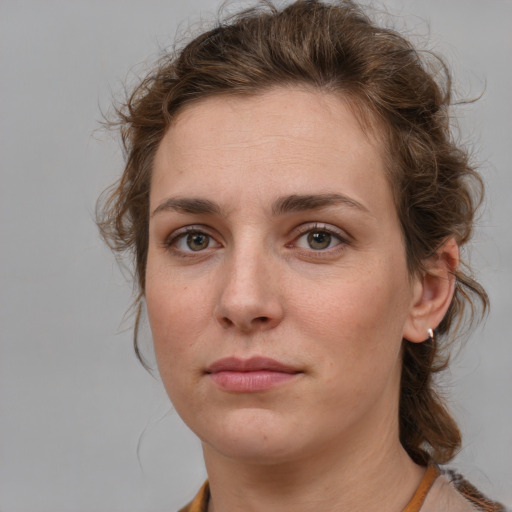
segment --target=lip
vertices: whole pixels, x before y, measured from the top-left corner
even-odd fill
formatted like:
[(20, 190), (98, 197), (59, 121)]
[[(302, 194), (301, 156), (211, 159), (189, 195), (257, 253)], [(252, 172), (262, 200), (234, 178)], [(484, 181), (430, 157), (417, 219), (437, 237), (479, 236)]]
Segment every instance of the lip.
[(210, 379), (221, 389), (225, 391), (242, 393), (261, 392), (275, 387), (290, 381), (303, 373), (302, 371), (273, 359), (262, 357), (254, 357), (247, 359), (241, 359), (234, 357), (227, 357), (219, 360), (208, 366), (205, 372)]

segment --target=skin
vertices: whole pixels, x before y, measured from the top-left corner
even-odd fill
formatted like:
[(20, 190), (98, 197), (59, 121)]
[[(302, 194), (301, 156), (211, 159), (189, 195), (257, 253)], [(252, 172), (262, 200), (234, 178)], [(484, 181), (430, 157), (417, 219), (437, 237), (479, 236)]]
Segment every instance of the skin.
[[(454, 241), (448, 241), (431, 263), (429, 276), (412, 276), (408, 273), (402, 233), (385, 173), (382, 143), (363, 131), (348, 104), (333, 95), (299, 88), (275, 89), (250, 97), (214, 97), (200, 101), (182, 112), (164, 137), (155, 157), (150, 198), (150, 227), (145, 296), (160, 375), (177, 412), (202, 441), (211, 489), (210, 511), (341, 510), (400, 510), (408, 503), (425, 470), (415, 465), (400, 445), (398, 438), (398, 407), (402, 339), (418, 342), (427, 339), (427, 329), (438, 325), (453, 295), (452, 271), (459, 255)], [(270, 357), (294, 369), (292, 378), (259, 392), (230, 392), (220, 388), (206, 371), (215, 361), (227, 357), (246, 359), (255, 356)], [(297, 196), (308, 196), (308, 201), (289, 200)]]

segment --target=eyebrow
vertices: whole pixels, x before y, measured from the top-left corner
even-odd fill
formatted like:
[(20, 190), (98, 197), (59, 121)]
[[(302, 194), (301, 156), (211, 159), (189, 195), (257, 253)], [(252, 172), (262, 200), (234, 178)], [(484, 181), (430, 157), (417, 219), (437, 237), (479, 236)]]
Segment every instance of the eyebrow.
[(166, 211), (174, 211), (182, 213), (195, 214), (221, 214), (221, 209), (217, 204), (210, 200), (199, 198), (172, 198), (172, 197), (165, 200), (157, 206), (151, 215), (152, 217), (159, 213)]
[[(283, 215), (288, 213), (305, 211), (319, 209), (334, 206), (346, 206), (357, 209), (368, 214), (369, 210), (363, 205), (357, 201), (345, 195), (337, 193), (290, 195), (279, 198), (272, 204), (272, 214), (275, 216)], [(166, 199), (155, 208), (151, 215), (152, 217), (162, 212), (171, 211), (175, 211), (181, 213), (191, 214), (222, 215), (222, 211), (219, 205), (211, 200), (200, 198), (176, 198), (172, 197)]]
[(332, 206), (346, 206), (357, 209), (368, 214), (369, 210), (363, 205), (357, 201), (345, 195), (337, 193), (326, 193), (324, 194), (292, 195), (283, 197), (276, 200), (273, 205), (272, 211), (274, 215), (282, 215), (287, 213), (296, 212), (319, 209)]

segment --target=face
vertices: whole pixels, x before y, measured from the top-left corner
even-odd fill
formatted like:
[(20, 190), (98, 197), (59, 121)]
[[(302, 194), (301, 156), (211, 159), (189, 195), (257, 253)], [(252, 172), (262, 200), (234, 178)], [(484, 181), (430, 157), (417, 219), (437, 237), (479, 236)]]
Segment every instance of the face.
[(401, 231), (385, 172), (381, 144), (363, 131), (349, 106), (333, 95), (298, 89), (275, 89), (253, 97), (217, 97), (204, 100), (183, 111), (165, 136), (156, 154), (150, 197), (150, 228), (145, 297), (160, 375), (176, 410), (202, 441), (206, 450), (235, 459), (265, 462), (287, 461), (328, 450), (338, 451), (364, 445), (388, 431), (397, 436), (401, 341), (412, 310), (414, 282), (408, 273)]

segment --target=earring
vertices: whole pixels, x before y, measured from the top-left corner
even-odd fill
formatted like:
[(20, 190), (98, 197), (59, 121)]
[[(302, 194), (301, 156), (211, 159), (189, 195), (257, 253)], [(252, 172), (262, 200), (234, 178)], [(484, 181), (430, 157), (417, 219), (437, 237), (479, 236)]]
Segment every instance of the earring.
[(434, 332), (432, 328), (429, 328), (427, 331), (428, 336), (429, 340), (430, 341), (434, 341)]

